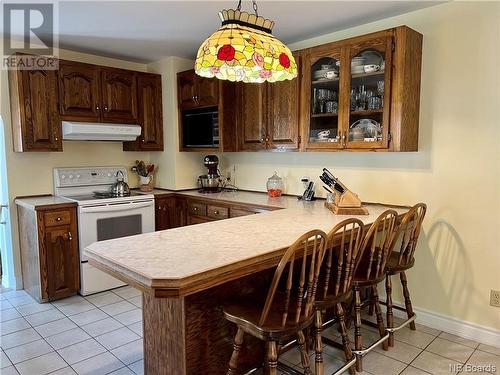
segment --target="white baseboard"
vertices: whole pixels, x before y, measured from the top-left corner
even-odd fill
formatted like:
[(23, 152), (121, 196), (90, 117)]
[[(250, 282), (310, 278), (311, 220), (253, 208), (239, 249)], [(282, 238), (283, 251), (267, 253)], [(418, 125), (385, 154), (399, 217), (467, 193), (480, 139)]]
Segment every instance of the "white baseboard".
[[(440, 314), (429, 310), (413, 307), (414, 312), (417, 315), (416, 322), (435, 329), (459, 336), (492, 346), (500, 347), (500, 330), (496, 330), (492, 328), (474, 323), (457, 319), (452, 317)], [(407, 317), (406, 312), (401, 310), (393, 309), (394, 316), (406, 319)], [(405, 306), (395, 303), (394, 306), (404, 307)], [(383, 298), (381, 301), (385, 301)], [(386, 306), (380, 306), (383, 308)]]

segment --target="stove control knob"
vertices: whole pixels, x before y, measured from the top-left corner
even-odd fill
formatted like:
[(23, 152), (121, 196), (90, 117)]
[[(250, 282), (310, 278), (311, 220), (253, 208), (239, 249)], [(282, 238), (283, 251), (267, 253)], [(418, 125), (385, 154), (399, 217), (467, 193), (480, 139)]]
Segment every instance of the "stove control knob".
[(81, 177), (81, 175), (77, 174), (76, 177), (77, 179)]
[(71, 180), (73, 177), (73, 175), (70, 174), (69, 177)]
[(66, 177), (66, 175), (61, 175), (61, 179), (65, 179)]
[(111, 173), (107, 173), (107, 177), (111, 177), (113, 175)]

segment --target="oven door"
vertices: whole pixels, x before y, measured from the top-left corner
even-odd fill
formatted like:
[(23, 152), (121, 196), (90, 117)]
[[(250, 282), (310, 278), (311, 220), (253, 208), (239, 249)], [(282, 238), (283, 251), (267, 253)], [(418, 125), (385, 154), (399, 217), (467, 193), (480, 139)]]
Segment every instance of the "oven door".
[(151, 232), (155, 230), (154, 213), (154, 200), (151, 199), (126, 202), (120, 202), (109, 204), (86, 206), (79, 206), (79, 241), (81, 268), (81, 287), (80, 294), (86, 295), (118, 287), (124, 285), (122, 282), (88, 264), (88, 260), (84, 253), (84, 249), (94, 242)]

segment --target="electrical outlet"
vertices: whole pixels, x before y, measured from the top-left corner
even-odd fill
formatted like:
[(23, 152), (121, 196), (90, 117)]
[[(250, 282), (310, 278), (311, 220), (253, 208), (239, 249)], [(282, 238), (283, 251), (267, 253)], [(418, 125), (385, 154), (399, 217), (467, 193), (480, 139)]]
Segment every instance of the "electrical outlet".
[(500, 307), (500, 291), (495, 290), (491, 290), (490, 295), (490, 305), (494, 307)]

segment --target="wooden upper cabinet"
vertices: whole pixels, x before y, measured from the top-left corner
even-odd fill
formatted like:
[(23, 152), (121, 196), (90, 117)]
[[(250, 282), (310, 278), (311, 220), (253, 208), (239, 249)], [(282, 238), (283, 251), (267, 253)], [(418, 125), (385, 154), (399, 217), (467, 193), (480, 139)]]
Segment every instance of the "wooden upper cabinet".
[(67, 61), (60, 61), (59, 66), (59, 91), (60, 111), (61, 119), (65, 120), (84, 121), (96, 122), (100, 120), (101, 113), (100, 109), (100, 90), (99, 69), (96, 65), (84, 64)]
[(418, 151), (418, 143), (420, 82), (422, 51), (422, 35), (405, 26), (395, 28), (310, 48), (303, 51), (304, 57), (301, 97), (301, 122), (303, 127), (302, 136), (305, 150), (317, 150), (334, 151), (338, 150), (361, 151)]
[(11, 110), (14, 146), (14, 150), (18, 152), (33, 151), (62, 151), (61, 131), (58, 111), (57, 90), (57, 76), (55, 70), (9, 70)]
[(178, 73), (178, 95), (179, 105), (181, 109), (186, 109), (193, 108), (197, 107), (196, 96), (196, 85), (197, 77), (194, 70), (190, 70)]
[(219, 102), (219, 84), (220, 80), (213, 78), (209, 78), (197, 77), (197, 88), (196, 90), (198, 106), (202, 107), (217, 106)]
[(125, 151), (143, 150), (158, 151), (163, 151), (163, 122), (162, 99), (161, 76), (156, 74), (138, 73), (137, 78), (138, 117), (138, 123), (141, 127), (141, 134), (136, 141), (130, 142), (124, 142), (123, 147)]
[(267, 84), (247, 83), (239, 83), (238, 105), (240, 110), (239, 117), (237, 123), (238, 133), (237, 137), (239, 142), (238, 149), (242, 151), (255, 150), (262, 150), (266, 149), (267, 126), (268, 121), (267, 100)]
[(299, 149), (299, 116), (300, 70), (300, 58), (298, 54), (294, 54), (295, 59), (299, 68), (299, 76), (293, 80), (289, 80), (273, 83), (268, 85), (268, 110), (269, 110), (266, 136), (268, 149), (285, 150)]
[[(238, 121), (238, 128), (239, 150), (244, 151), (251, 150), (255, 151), (262, 150), (289, 150), (298, 149), (299, 143), (299, 105), (300, 73), (298, 78), (281, 82), (256, 84), (248, 83), (238, 83), (239, 91), (238, 98), (239, 102), (240, 114)], [(300, 72), (299, 55), (294, 53)]]
[(137, 93), (136, 72), (118, 69), (108, 68), (101, 68), (101, 87), (102, 109), (102, 121), (107, 122), (137, 123)]
[(178, 73), (178, 95), (179, 107), (182, 109), (187, 109), (218, 106), (219, 102), (219, 88), (220, 80), (213, 78), (204, 78), (199, 76), (192, 70), (182, 72)]

